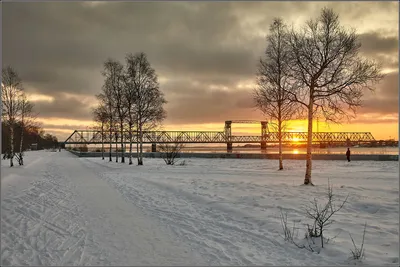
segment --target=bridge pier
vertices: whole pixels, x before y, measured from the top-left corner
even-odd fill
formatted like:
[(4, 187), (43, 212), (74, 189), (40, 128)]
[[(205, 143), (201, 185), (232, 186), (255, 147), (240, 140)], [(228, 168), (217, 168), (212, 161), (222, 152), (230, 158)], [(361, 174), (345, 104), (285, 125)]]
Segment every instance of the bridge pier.
[(351, 143), (349, 138), (347, 138), (346, 141), (346, 145), (347, 147), (351, 147), (352, 144)]
[(151, 148), (151, 152), (157, 152), (157, 144), (156, 143), (152, 143)]
[(267, 143), (264, 141), (260, 143), (261, 145), (261, 149), (262, 151), (266, 151), (267, 149)]
[(227, 145), (227, 152), (230, 153), (232, 152), (233, 148), (233, 146), (232, 142), (228, 142)]

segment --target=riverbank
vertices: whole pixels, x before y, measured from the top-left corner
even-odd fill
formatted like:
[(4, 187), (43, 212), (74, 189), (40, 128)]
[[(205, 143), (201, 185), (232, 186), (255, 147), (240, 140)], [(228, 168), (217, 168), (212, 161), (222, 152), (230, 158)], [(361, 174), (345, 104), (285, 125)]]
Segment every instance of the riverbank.
[[(180, 153), (179, 158), (231, 158), (254, 159), (278, 159), (279, 155), (277, 154), (246, 153), (188, 153)], [(371, 155), (365, 154), (358, 154), (350, 156), (352, 161), (399, 161), (398, 155), (383, 155), (375, 154)], [(339, 154), (313, 154), (312, 156), (313, 160), (346, 160), (346, 156)], [(79, 157), (101, 157), (103, 153), (99, 152), (79, 152), (70, 150), (70, 152), (74, 154)], [(306, 160), (306, 154), (287, 154), (283, 154), (283, 159), (302, 160)], [(143, 156), (147, 158), (161, 158), (162, 156), (160, 152), (144, 152)], [(108, 158), (109, 153), (105, 153), (104, 156)], [(136, 157), (136, 153), (132, 153), (132, 157)], [(112, 153), (112, 157), (115, 157), (115, 153)], [(129, 154), (126, 152), (125, 156)]]

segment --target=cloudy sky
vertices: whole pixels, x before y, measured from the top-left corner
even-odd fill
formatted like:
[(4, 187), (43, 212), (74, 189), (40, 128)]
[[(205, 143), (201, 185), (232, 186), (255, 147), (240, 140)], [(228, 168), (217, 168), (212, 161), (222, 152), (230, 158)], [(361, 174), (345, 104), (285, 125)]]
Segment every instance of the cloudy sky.
[[(96, 103), (94, 95), (100, 92), (103, 81), (101, 74), (102, 64), (108, 57), (123, 61), (126, 53), (145, 52), (159, 76), (160, 84), (168, 102), (166, 108), (168, 115), (163, 127), (168, 130), (223, 130), (224, 120), (237, 119), (263, 119), (262, 114), (254, 108), (252, 99), (257, 61), (265, 49), (265, 38), (272, 19), (278, 15), (290, 24), (299, 25), (308, 19), (318, 15), (322, 7), (327, 6), (338, 12), (344, 26), (356, 28), (362, 42), (362, 54), (381, 62), (387, 77), (377, 86), (375, 94), (365, 94), (364, 107), (359, 110), (357, 119), (339, 126), (319, 124), (319, 130), (344, 131), (370, 131), (377, 139), (398, 137), (398, 2), (281, 2), (150, 2), (146, 3), (124, 2), (73, 2), (2, 3), (3, 15), (2, 30), (3, 66), (10, 65), (18, 71), (31, 98), (46, 131), (55, 134), (63, 141), (75, 128), (83, 129), (93, 124), (90, 110)], [(290, 130), (305, 131), (305, 121), (291, 122)]]

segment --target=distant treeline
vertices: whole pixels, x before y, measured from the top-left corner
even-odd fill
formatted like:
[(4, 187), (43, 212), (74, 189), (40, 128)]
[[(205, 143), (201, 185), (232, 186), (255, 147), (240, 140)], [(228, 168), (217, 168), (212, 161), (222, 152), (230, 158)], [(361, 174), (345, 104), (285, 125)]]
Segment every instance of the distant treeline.
[[(37, 144), (37, 149), (48, 149), (58, 147), (58, 142), (57, 137), (47, 133), (41, 128), (37, 126), (31, 126), (28, 130), (25, 126), (24, 133), (23, 151), (30, 149), (32, 144)], [(10, 131), (9, 127), (6, 123), (2, 122), (2, 132), (1, 153), (4, 154), (8, 148), (9, 150), (10, 142)], [(14, 130), (15, 132), (14, 142), (15, 152), (20, 152), (20, 142), (21, 132), (22, 126), (21, 128), (21, 123), (16, 123)]]

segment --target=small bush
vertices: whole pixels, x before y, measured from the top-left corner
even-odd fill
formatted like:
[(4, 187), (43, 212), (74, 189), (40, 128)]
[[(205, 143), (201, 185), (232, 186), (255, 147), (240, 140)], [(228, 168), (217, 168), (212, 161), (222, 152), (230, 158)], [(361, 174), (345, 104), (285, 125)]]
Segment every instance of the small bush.
[(281, 218), (281, 224), (284, 234), (284, 239), (285, 241), (289, 241), (293, 243), (294, 242), (293, 237), (294, 239), (295, 227), (295, 222), (293, 222), (293, 227), (291, 228), (288, 227), (287, 220), (287, 212), (284, 214), (281, 208), (280, 220)]
[[(339, 205), (335, 205), (334, 202), (335, 197), (332, 188), (328, 182), (327, 200), (326, 203), (321, 205), (315, 197), (305, 208), (305, 215), (312, 220), (312, 224), (306, 224), (304, 239), (300, 243), (296, 243), (294, 239), (295, 230), (297, 230), (293, 221), (293, 228), (288, 228), (287, 218), (287, 214), (283, 214), (281, 209), (281, 224), (284, 234), (284, 239), (294, 244), (299, 248), (319, 253), (320, 249), (324, 247), (324, 243), (327, 244), (331, 239), (324, 238), (324, 234), (328, 226), (333, 223), (332, 216), (342, 209), (347, 200), (349, 195), (348, 194), (344, 201), (341, 201)], [(357, 256), (363, 248), (363, 245), (360, 250), (355, 246), (354, 254)]]
[(347, 201), (349, 195), (348, 194), (345, 200), (341, 202), (338, 206), (334, 205), (334, 199), (335, 197), (333, 193), (333, 189), (331, 185), (330, 185), (328, 180), (327, 202), (322, 205), (319, 204), (317, 199), (315, 198), (305, 209), (306, 216), (311, 219), (313, 219), (313, 223), (311, 227), (307, 225), (308, 236), (314, 238), (320, 236), (322, 249), (324, 246), (324, 232), (328, 226), (333, 223), (332, 216), (336, 213), (341, 210)]
[(161, 155), (167, 165), (174, 165), (177, 157), (184, 146), (184, 144), (182, 143), (175, 143), (171, 144), (162, 144), (159, 146), (159, 150), (161, 153)]
[(354, 248), (354, 250), (351, 250), (353, 260), (362, 260), (360, 259), (364, 258), (364, 244), (366, 229), (367, 223), (365, 223), (364, 226), (363, 236), (361, 246), (359, 247), (356, 246), (355, 242), (350, 233), (349, 234), (353, 244)]

